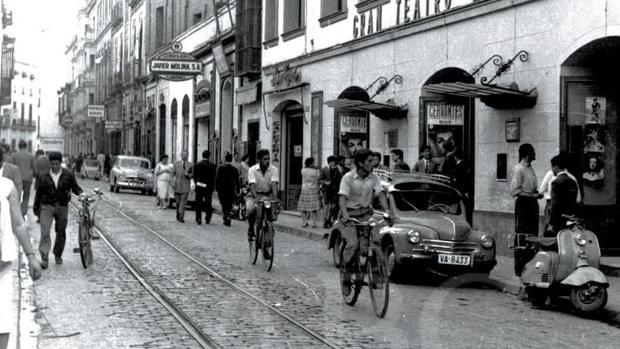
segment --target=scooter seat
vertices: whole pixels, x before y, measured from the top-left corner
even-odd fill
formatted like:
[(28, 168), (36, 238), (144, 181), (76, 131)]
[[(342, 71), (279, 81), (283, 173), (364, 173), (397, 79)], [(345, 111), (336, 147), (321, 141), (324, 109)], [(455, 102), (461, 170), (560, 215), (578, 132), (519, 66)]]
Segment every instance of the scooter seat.
[(535, 243), (543, 250), (557, 250), (557, 241), (556, 237), (532, 237), (527, 239), (527, 240)]

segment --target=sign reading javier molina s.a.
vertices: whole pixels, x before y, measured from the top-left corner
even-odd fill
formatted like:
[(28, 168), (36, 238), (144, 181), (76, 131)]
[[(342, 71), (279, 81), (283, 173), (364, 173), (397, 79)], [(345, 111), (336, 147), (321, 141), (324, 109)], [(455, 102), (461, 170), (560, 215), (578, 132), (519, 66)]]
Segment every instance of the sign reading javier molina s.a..
[(182, 81), (191, 79), (202, 72), (202, 62), (197, 60), (189, 54), (181, 52), (182, 48), (181, 43), (175, 42), (172, 47), (173, 52), (165, 52), (159, 55), (150, 62), (150, 70), (161, 78), (167, 80), (178, 81)]

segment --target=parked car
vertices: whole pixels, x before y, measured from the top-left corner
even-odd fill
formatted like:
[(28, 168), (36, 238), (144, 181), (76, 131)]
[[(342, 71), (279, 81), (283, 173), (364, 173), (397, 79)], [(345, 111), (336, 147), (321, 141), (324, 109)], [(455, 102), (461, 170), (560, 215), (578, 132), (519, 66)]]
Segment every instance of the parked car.
[(121, 155), (113, 158), (112, 162), (112, 166), (109, 177), (110, 191), (118, 192), (121, 189), (126, 189), (139, 190), (143, 195), (145, 194), (152, 195), (154, 190), (153, 179), (153, 172), (150, 161), (147, 158), (135, 156)]
[[(381, 182), (388, 195), (388, 202), (395, 215), (395, 223), (391, 228), (385, 224), (378, 227), (380, 243), (387, 259), (390, 276), (395, 279), (409, 272), (417, 272), (430, 269), (444, 273), (455, 274), (471, 272), (488, 274), (496, 264), (496, 248), (494, 238), (489, 234), (474, 230), (466, 220), (465, 206), (462, 195), (451, 185), (449, 179), (443, 176), (420, 174), (398, 174)], [(338, 247), (341, 241), (340, 237), (341, 225), (337, 222), (329, 235), (328, 248)], [(334, 253), (334, 264), (339, 265), (336, 252)]]
[(81, 171), (81, 177), (84, 178), (93, 178), (97, 180), (99, 180), (99, 163), (95, 160), (89, 159), (85, 159)]

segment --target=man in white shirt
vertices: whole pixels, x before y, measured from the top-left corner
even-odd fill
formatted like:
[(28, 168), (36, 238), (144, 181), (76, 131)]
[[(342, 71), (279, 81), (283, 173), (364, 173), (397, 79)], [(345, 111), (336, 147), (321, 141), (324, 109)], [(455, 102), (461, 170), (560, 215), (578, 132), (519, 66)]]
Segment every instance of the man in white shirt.
[(258, 163), (248, 169), (248, 181), (250, 192), (246, 199), (246, 208), (248, 216), (248, 237), (253, 239), (255, 230), (255, 223), (258, 228), (262, 223), (262, 212), (257, 212), (256, 205), (256, 201), (267, 200), (273, 200), (277, 197), (279, 178), (278, 171), (276, 167), (270, 164), (270, 152), (266, 149), (262, 149), (257, 152), (257, 159)]

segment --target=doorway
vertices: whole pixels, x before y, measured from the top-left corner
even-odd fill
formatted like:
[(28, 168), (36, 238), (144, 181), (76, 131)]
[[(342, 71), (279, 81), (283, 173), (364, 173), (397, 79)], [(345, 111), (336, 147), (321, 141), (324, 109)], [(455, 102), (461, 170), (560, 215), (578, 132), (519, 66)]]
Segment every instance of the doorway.
[(249, 157), (248, 162), (250, 166), (254, 165), (256, 162), (256, 156), (259, 138), (259, 122), (258, 121), (254, 122), (248, 122), (248, 126), (247, 150)]
[(299, 197), (301, 190), (302, 180), (301, 171), (303, 167), (303, 111), (300, 105), (296, 104), (292, 107), (286, 108), (283, 114), (286, 121), (286, 147), (284, 156), (286, 156), (285, 167), (285, 208), (288, 210), (296, 210)]

